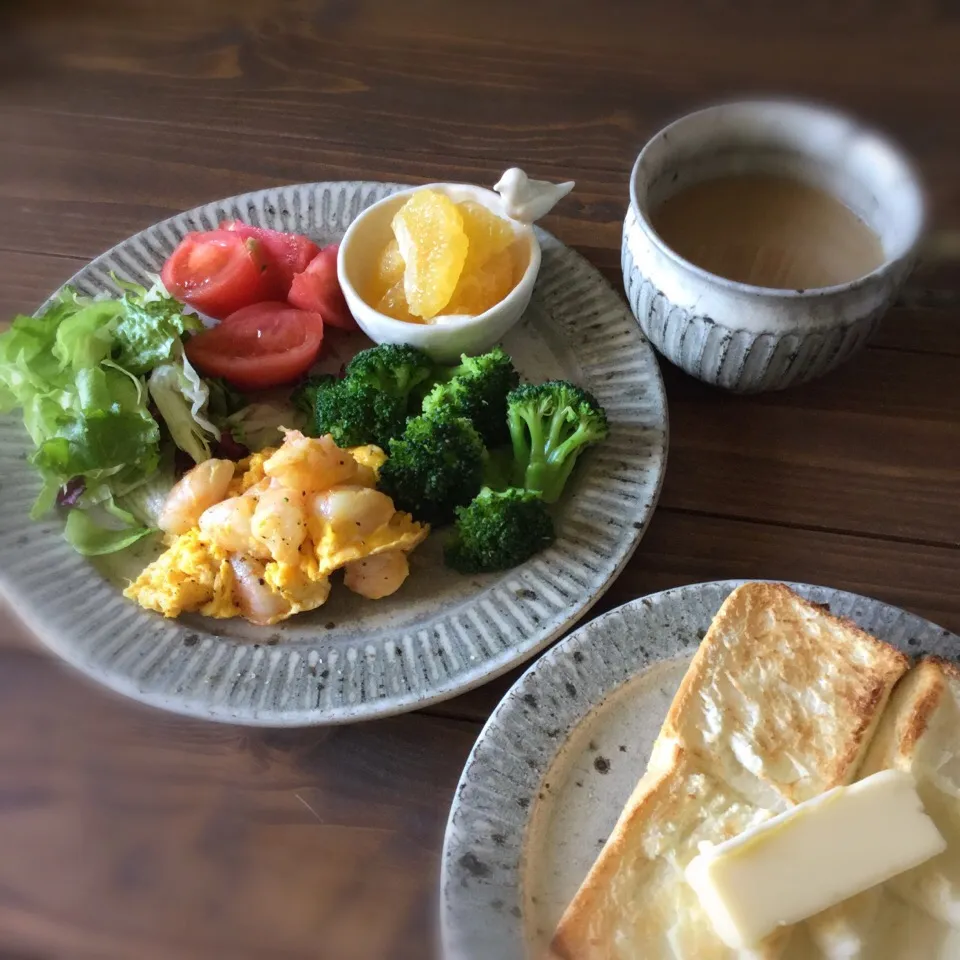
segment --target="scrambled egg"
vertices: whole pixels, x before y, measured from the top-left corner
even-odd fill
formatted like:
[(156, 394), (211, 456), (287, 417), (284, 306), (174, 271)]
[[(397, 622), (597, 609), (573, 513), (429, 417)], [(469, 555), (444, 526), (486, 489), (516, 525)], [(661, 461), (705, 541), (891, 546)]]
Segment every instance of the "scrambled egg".
[(369, 469), (372, 473), (372, 481), (369, 485), (375, 485), (378, 473), (380, 468), (387, 459), (386, 453), (379, 447), (375, 445), (366, 445), (349, 448), (347, 452), (349, 452), (358, 464)]
[[(349, 538), (319, 515), (303, 516), (304, 532), (296, 563), (281, 563), (264, 551), (264, 544), (251, 540), (251, 555), (238, 556), (218, 543), (218, 531), (197, 525), (204, 509), (212, 504), (197, 496), (192, 528), (180, 536), (167, 536), (168, 549), (145, 569), (124, 593), (142, 606), (173, 618), (186, 611), (218, 618), (244, 616), (258, 624), (272, 623), (325, 604), (330, 592), (329, 574), (353, 562), (390, 551), (409, 552), (427, 537), (430, 527), (414, 522), (408, 513), (396, 513), (361, 539)], [(277, 450), (267, 448), (235, 464), (234, 475), (222, 499), (258, 497), (267, 482), (279, 482), (268, 462)], [(387, 457), (378, 447), (367, 446), (348, 449), (357, 466), (349, 486), (376, 487), (377, 471)], [(291, 444), (321, 444), (290, 431), (284, 444), (289, 459)], [(326, 488), (320, 480), (310, 493), (339, 488), (337, 484)], [(304, 495), (298, 500), (291, 489), (292, 502), (305, 503)], [(397, 579), (396, 588), (406, 576), (406, 571)]]
[(410, 551), (426, 538), (428, 530), (424, 525), (414, 522), (409, 514), (398, 512), (387, 522), (361, 541), (346, 542), (327, 526), (322, 535), (313, 542), (319, 574), (325, 576), (353, 561), (392, 550)]
[(234, 575), (225, 551), (203, 542), (197, 528), (181, 536), (173, 538), (169, 548), (155, 561), (148, 566), (125, 592), (125, 596), (135, 600), (142, 606), (159, 612), (168, 617), (175, 617), (184, 611), (199, 611), (209, 616), (225, 618), (239, 615), (239, 610), (233, 600)]

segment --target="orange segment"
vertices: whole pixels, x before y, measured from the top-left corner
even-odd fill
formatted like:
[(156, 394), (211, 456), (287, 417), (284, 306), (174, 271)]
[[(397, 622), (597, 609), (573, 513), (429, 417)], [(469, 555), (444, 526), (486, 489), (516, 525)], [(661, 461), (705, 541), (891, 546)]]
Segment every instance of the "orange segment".
[(453, 296), (443, 312), (448, 315), (461, 315), (472, 316), (484, 311), (478, 308), (484, 298), (480, 279), (475, 275), (461, 277)]
[(490, 258), (504, 250), (512, 244), (515, 238), (514, 231), (508, 222), (497, 216), (481, 204), (474, 201), (464, 201), (458, 204), (463, 220), (464, 229), (469, 242), (464, 273), (472, 273), (487, 263)]
[(402, 281), (405, 265), (395, 238), (390, 240), (377, 259), (369, 281), (366, 298), (367, 302), (375, 306), (395, 284)]
[(405, 264), (399, 250), (399, 246), (396, 239), (392, 239), (384, 249), (377, 264), (376, 281), (383, 290), (387, 290), (400, 280), (401, 280), (405, 269)]
[(421, 323), (420, 318), (416, 317), (410, 312), (405, 293), (403, 279), (402, 277), (384, 293), (375, 306), (378, 311), (396, 319), (408, 322)]
[(514, 243), (509, 249), (510, 254), (513, 266), (513, 281), (514, 285), (518, 284), (522, 278), (528, 267), (530, 262), (530, 250), (528, 241), (521, 239)]
[(478, 315), (501, 301), (513, 289), (515, 264), (511, 248), (507, 248), (490, 257), (485, 265), (472, 275), (463, 274), (445, 313)]
[(456, 204), (446, 196), (435, 191), (424, 189), (413, 194), (393, 218), (393, 228), (405, 266), (403, 284), (409, 310), (413, 315), (429, 320), (441, 312), (452, 296), (466, 260), (468, 241), (463, 225), (463, 217)]

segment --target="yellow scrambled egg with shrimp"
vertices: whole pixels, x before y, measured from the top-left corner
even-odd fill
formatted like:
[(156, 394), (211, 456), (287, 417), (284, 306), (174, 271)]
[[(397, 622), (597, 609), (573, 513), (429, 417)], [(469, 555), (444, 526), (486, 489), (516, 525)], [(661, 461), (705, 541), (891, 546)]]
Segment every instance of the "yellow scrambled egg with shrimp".
[(345, 587), (373, 599), (386, 596), (398, 589), (410, 571), (405, 556), (428, 536), (428, 526), (414, 522), (409, 514), (396, 511), (390, 498), (375, 489), (378, 470), (387, 457), (377, 446), (338, 449), (330, 437), (308, 438), (296, 431), (287, 431), (282, 447), (258, 452), (226, 469), (226, 461), (208, 461), (186, 474), (170, 492), (159, 522), (167, 534), (167, 549), (125, 590), (125, 596), (170, 618), (189, 611), (217, 618), (243, 616), (257, 624), (269, 624), (325, 604), (330, 592), (330, 574), (343, 567)]

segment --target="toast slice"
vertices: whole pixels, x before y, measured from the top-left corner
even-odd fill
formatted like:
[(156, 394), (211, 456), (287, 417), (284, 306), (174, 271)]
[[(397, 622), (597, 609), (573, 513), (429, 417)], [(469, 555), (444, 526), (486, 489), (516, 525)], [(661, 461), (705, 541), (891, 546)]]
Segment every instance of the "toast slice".
[[(806, 923), (811, 937), (826, 960), (870, 960), (879, 955), (895, 957), (952, 955), (934, 952), (933, 943), (960, 946), (960, 742), (960, 668), (936, 657), (924, 659), (898, 683), (864, 760), (860, 776), (892, 768), (908, 771), (914, 775), (925, 807), (948, 842), (948, 849), (941, 855), (915, 869), (826, 911)], [(887, 914), (899, 916), (896, 933), (892, 928)], [(929, 954), (919, 949), (918, 943), (929, 945)], [(909, 929), (914, 940), (906, 939), (902, 929)], [(953, 935), (946, 924), (958, 929)], [(912, 943), (915, 951), (912, 955), (907, 948)]]
[(909, 657), (871, 636), (849, 621), (835, 617), (780, 584), (753, 582), (734, 591), (720, 609), (687, 672), (668, 713), (659, 737), (678, 740), (712, 772), (759, 806), (779, 812), (854, 778), (894, 685), (909, 667)]
[(596, 863), (561, 922), (552, 944), (552, 956), (566, 960), (607, 960), (686, 958), (701, 960), (772, 960), (780, 955), (783, 935), (747, 954), (730, 950), (718, 939), (694, 892), (685, 880), (684, 871), (703, 841), (717, 843), (727, 840), (770, 816), (746, 801), (720, 781), (705, 773), (677, 743), (669, 743), (660, 751), (657, 764), (640, 781)]
[(686, 674), (655, 745), (648, 771), (635, 789), (606, 845), (558, 926), (552, 945), (553, 956), (565, 960), (771, 960), (781, 957), (792, 931), (780, 931), (751, 952), (731, 951), (718, 939), (682, 873), (703, 841), (722, 842), (795, 803), (853, 779), (893, 687), (910, 663), (907, 657), (849, 623), (832, 616), (781, 585), (759, 583), (738, 587), (721, 607)]
[(925, 658), (909, 673), (897, 688), (864, 763), (862, 775), (866, 776), (881, 769), (893, 768), (912, 772), (927, 811), (948, 843), (947, 850), (926, 863), (891, 880), (888, 886), (897, 896), (953, 928), (960, 929), (960, 667), (939, 658)]

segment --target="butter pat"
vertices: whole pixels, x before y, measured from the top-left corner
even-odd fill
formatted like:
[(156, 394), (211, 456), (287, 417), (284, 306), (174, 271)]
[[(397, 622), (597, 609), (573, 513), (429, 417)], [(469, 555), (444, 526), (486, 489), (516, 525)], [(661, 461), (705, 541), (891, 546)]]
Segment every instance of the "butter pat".
[(779, 927), (802, 921), (928, 860), (945, 850), (946, 842), (924, 810), (911, 774), (887, 769), (850, 786), (838, 787), (803, 803), (719, 845), (701, 844), (699, 855), (688, 865), (686, 876), (720, 938), (733, 950), (753, 947)]

